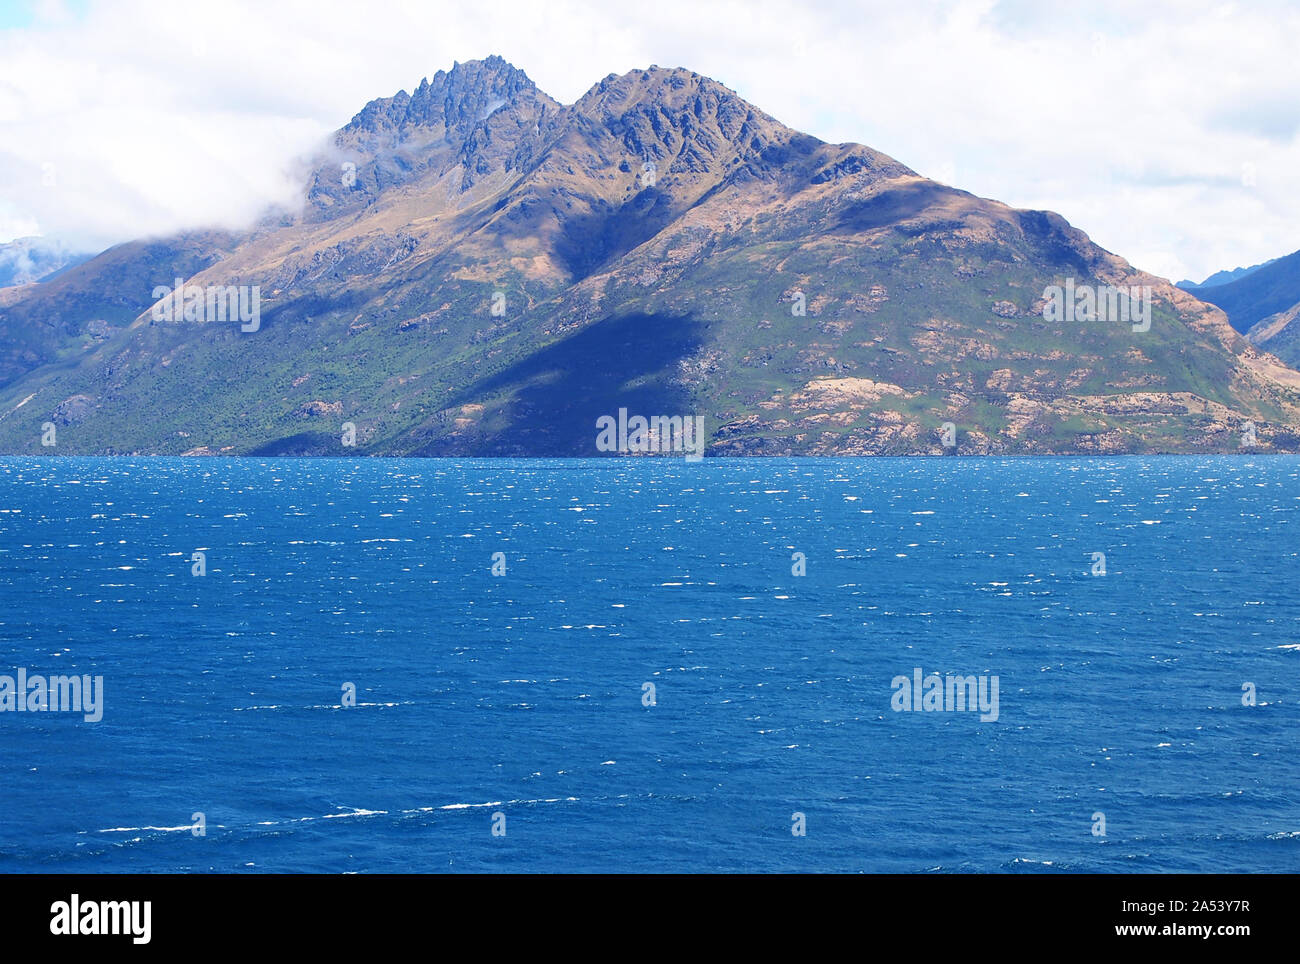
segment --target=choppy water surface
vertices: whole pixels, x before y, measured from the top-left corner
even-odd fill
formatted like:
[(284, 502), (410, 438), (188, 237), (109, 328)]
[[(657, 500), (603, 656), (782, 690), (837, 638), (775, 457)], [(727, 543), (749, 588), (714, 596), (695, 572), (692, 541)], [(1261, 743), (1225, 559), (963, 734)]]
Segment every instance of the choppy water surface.
[[(104, 715), (94, 724), (73, 713), (0, 712), (0, 871), (797, 871), (1294, 871), (1300, 868), (1300, 605), (1296, 598), (1300, 459), (1264, 458), (466, 461), (436, 460), (0, 459), (0, 673), (103, 675)], [(893, 679), (916, 671), (998, 678), (997, 720), (972, 712), (895, 712)], [(342, 707), (345, 683), (356, 685), (356, 707)], [(194, 552), (203, 552), (207, 574), (192, 575)]]

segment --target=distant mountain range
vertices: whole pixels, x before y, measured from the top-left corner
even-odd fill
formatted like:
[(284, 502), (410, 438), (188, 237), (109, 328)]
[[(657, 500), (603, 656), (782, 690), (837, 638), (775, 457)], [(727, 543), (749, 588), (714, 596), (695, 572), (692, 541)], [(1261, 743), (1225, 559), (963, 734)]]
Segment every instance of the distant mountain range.
[(1200, 283), (1186, 280), (1178, 282), (1177, 286), (1188, 291), (1219, 286), (1245, 277), (1274, 262), (1270, 261), (1247, 267), (1240, 267), (1230, 270), (1219, 270)]
[[(899, 162), (859, 144), (829, 144), (785, 126), (717, 82), (688, 70), (653, 67), (603, 79), (572, 105), (560, 105), (504, 60), (494, 57), (440, 71), (413, 91), (369, 102), (313, 161), (300, 211), (274, 213), (246, 232), (199, 232), (120, 245), (41, 284), (0, 290), (0, 452), (50, 453), (40, 442), (52, 424), (60, 453), (481, 455), (596, 455), (597, 420), (624, 414), (703, 416), (709, 454), (1091, 453), (1236, 451), (1253, 439), (1256, 451), (1300, 447), (1300, 374), (1246, 341), (1217, 308), (1101, 249), (1053, 212), (1020, 210), (924, 179)], [(256, 289), (260, 314), (255, 324), (172, 310), (174, 278), (192, 290)], [(1100, 293), (1109, 321), (1053, 313), (1052, 287), (1073, 299)], [(1120, 288), (1148, 306), (1147, 326), (1114, 317)]]
[(1293, 365), (1300, 365), (1300, 326), (1293, 324), (1300, 313), (1300, 251), (1249, 269), (1239, 269), (1236, 277), (1228, 282), (1210, 285), (1208, 281), (1226, 274), (1221, 272), (1207, 280), (1206, 284), (1185, 289), (1200, 299), (1220, 307), (1227, 315), (1232, 326), (1254, 344)]
[(60, 242), (34, 236), (0, 244), (0, 288), (33, 283), (49, 279), (60, 271), (84, 262), (92, 257), (93, 253), (72, 250)]

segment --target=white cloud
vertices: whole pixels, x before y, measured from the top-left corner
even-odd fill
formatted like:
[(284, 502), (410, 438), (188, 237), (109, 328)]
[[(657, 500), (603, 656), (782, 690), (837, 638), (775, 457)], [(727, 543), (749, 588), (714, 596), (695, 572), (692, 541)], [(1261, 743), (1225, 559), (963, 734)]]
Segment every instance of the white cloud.
[(446, 5), (407, 0), (325, 1), (91, 0), (32, 9), (32, 25), (0, 31), (0, 239), (36, 231), (83, 244), (102, 244), (197, 224), (247, 221), (267, 203), (294, 199), (290, 167), (371, 99), (406, 89), (452, 63), (500, 52), (561, 102), (572, 102), (601, 77), (652, 64), (689, 67), (720, 80), (781, 121), (828, 140), (866, 143), (929, 175), (1010, 204), (1056, 209), (1104, 246), (1174, 279), (1265, 260), (1300, 248), (1300, 60), (1294, 53), (1300, 13), (1282, 0), (1247, 5), (1161, 0), (1136, 7), (1114, 0), (1066, 9), (1022, 0), (797, 3), (678, 0), (612, 5), (604, 0)]

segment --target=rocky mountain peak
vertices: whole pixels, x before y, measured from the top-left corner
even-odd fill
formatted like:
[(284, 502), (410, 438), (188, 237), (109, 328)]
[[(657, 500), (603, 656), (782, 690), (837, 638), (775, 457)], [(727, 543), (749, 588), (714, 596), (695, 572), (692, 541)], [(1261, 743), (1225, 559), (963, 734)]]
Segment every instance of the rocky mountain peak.
[(425, 77), (412, 95), (403, 90), (392, 97), (377, 99), (366, 105), (341, 132), (341, 136), (392, 133), (406, 133), (416, 128), (444, 128), (450, 140), (457, 132), (463, 138), (475, 126), (505, 106), (559, 108), (558, 103), (540, 91), (526, 73), (495, 54), (483, 60), (455, 63), (450, 71), (439, 70), (431, 79)]
[(525, 72), (514, 67), (499, 56), (493, 55), (483, 60), (454, 64), (451, 71), (438, 71), (431, 80), (424, 80), (413, 95), (406, 111), (404, 123), (427, 126), (444, 125), (448, 131), (466, 131), (508, 105), (540, 99), (552, 106), (559, 106), (539, 91)]
[(787, 144), (799, 134), (756, 108), (721, 83), (686, 69), (652, 67), (604, 78), (575, 103), (572, 110), (599, 123), (620, 139), (630, 156), (662, 165), (668, 161), (676, 171), (703, 173), (734, 162), (735, 156), (755, 157), (772, 144)]
[(455, 171), (460, 189), (464, 192), (491, 172), (510, 171), (524, 166), (538, 151), (549, 123), (559, 114), (562, 106), (540, 90), (526, 74), (495, 54), (483, 60), (466, 61), (422, 80), (412, 95), (403, 90), (391, 97), (372, 101), (335, 135), (333, 147), (318, 161), (308, 188), (307, 221), (317, 221), (370, 205), (386, 190), (431, 175), (436, 179)]

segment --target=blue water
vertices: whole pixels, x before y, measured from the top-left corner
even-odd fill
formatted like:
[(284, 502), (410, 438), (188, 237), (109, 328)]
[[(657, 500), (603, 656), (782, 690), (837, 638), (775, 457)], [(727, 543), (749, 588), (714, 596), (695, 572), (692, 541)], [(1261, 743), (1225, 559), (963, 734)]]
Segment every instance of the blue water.
[[(1298, 458), (1124, 458), (1120, 459), (614, 460), (595, 461), (0, 459), (0, 672), (102, 674), (103, 721), (68, 713), (0, 713), (0, 871), (1300, 871), (1300, 606), (1296, 592), (1300, 465)], [(891, 679), (922, 671), (999, 677), (999, 719), (968, 712), (894, 712)], [(206, 576), (191, 575), (194, 551), (206, 553)], [(340, 706), (346, 682), (355, 683), (358, 706)], [(806, 576), (792, 576), (792, 553), (805, 554)], [(1092, 575), (1094, 551), (1106, 553), (1106, 575)], [(1257, 706), (1242, 705), (1245, 682), (1256, 685)], [(506, 575), (491, 574), (494, 552), (505, 553)], [(194, 813), (205, 815), (206, 836), (191, 833)], [(1093, 836), (1095, 812), (1105, 814), (1106, 836)]]

